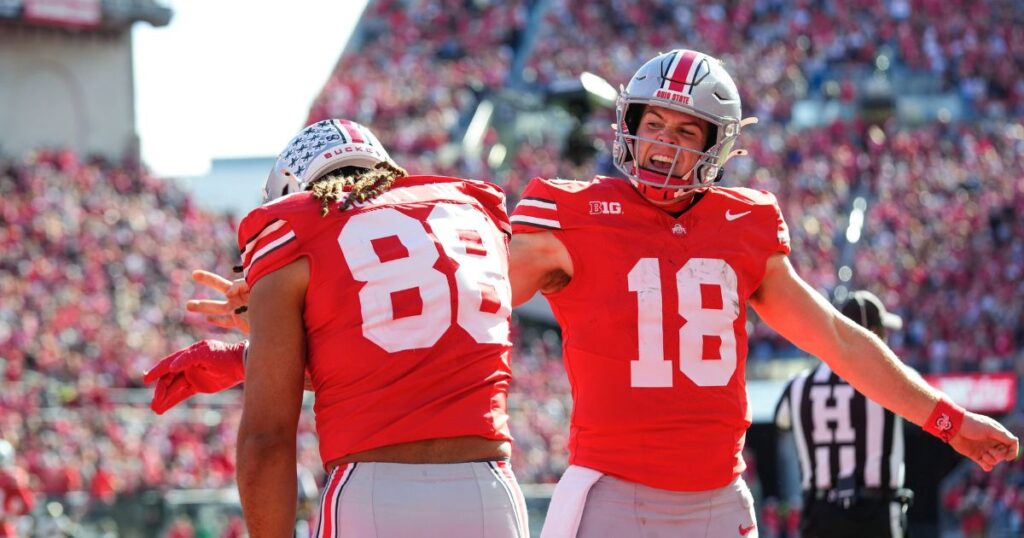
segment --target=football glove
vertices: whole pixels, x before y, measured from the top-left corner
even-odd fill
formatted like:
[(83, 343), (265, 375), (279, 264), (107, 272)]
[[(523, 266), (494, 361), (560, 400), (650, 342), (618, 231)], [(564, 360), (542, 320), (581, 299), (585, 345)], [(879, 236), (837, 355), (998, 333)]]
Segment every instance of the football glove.
[(148, 384), (156, 383), (154, 395), (150, 408), (158, 414), (162, 414), (179, 403), (197, 393), (216, 393), (236, 385), (244, 380), (244, 361), (249, 342), (228, 343), (216, 340), (202, 340), (162, 358), (153, 368), (143, 374), (143, 383)]

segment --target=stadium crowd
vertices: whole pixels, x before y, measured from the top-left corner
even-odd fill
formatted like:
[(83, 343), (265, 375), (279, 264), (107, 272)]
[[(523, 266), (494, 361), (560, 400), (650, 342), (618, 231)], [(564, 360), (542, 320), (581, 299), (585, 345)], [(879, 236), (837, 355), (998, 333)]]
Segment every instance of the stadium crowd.
[(110, 503), (118, 496), (154, 489), (227, 487), (234, 482), (234, 443), (238, 406), (181, 411), (170, 420), (153, 420), (146, 400), (124, 401), (125, 388), (140, 387), (139, 374), (168, 351), (209, 333), (199, 317), (185, 314), (181, 304), (195, 293), (188, 277), (190, 269), (203, 266), (229, 268), (235, 258), (233, 219), (201, 211), (186, 192), (133, 166), (96, 159), (83, 161), (69, 151), (43, 151), (0, 162), (0, 289), (0, 376), (5, 390), (0, 391), (0, 437), (16, 447), (14, 466), (28, 473), (30, 489), (42, 498), (61, 498), (72, 492), (87, 491), (92, 502)]
[[(354, 38), (358, 48), (342, 56), (332, 75), (311, 107), (307, 124), (327, 118), (347, 118), (373, 127), (375, 134), (387, 143), (390, 153), (412, 172), (458, 175), (455, 160), (439, 157), (462, 118), (462, 113), (472, 106), (482, 92), (500, 89), (505, 82), (514, 50), (522, 33), (528, 6), (525, 0), (506, 2), (491, 0), (468, 2), (457, 0), (380, 0), (368, 5), (360, 28)], [(380, 73), (402, 73), (398, 80)]]
[(940, 502), (946, 517), (955, 521), (955, 525), (965, 538), (983, 538), (987, 536), (1020, 536), (1024, 530), (1024, 463), (1018, 460), (1000, 472), (988, 474), (976, 468), (959, 468), (944, 487)]
[[(776, 192), (793, 234), (793, 262), (814, 287), (829, 292), (837, 286), (837, 247), (854, 197), (865, 193), (869, 202), (864, 237), (852, 265), (856, 281), (872, 284), (908, 323), (891, 341), (907, 362), (922, 372), (1024, 369), (1024, 277), (1024, 125), (1024, 10), (1012, 0), (972, 3), (931, 0), (873, 0), (843, 9), (804, 0), (770, 0), (722, 6), (660, 0), (577, 2), (550, 0), (523, 78), (536, 89), (592, 71), (615, 83), (624, 82), (641, 60), (678, 44), (681, 29), (690, 29), (686, 45), (717, 52), (736, 73), (747, 109), (762, 122), (748, 130), (742, 144), (751, 154), (732, 163), (728, 182)], [(0, 378), (0, 437), (18, 448), (15, 459), (38, 496), (59, 499), (74, 491), (87, 491), (91, 505), (150, 490), (232, 487), (238, 398), (229, 398), (215, 406), (189, 405), (156, 420), (141, 401), (128, 401), (121, 389), (138, 388), (141, 372), (166, 353), (212, 333), (180, 307), (194, 294), (188, 271), (201, 266), (226, 273), (235, 261), (233, 219), (202, 212), (184, 191), (134, 165), (82, 159), (67, 151), (41, 151), (0, 163)], [(399, 161), (415, 172), (462, 174), (472, 170), (467, 163), (439, 158), (480, 95), (503, 88), (535, 2), (382, 0), (368, 6), (354, 47), (346, 52), (310, 110), (309, 120), (344, 116), (371, 126)], [(941, 90), (959, 94), (970, 111), (993, 119), (978, 124), (938, 123), (916, 127), (843, 121), (799, 131), (787, 125), (796, 99), (818, 96), (855, 101), (858, 89), (834, 76), (850, 65), (873, 65), (883, 52), (898, 68), (933, 74)], [(522, 483), (553, 483), (565, 467), (570, 400), (556, 332), (529, 324), (516, 325), (511, 426), (517, 442), (513, 466)], [(561, 142), (543, 134), (523, 138), (495, 176), (513, 198), (532, 176), (587, 178), (596, 171), (608, 172), (611, 112), (600, 109), (585, 119), (584, 132), (596, 141), (594, 154), (576, 162), (565, 159)], [(942, 500), (969, 536), (993, 516), (1020, 530), (1024, 503), (1018, 494), (1024, 475), (1017, 464), (988, 475), (966, 474)], [(759, 323), (750, 336), (752, 360), (790, 353), (794, 350)], [(300, 462), (315, 481), (322, 478), (310, 417), (301, 421)], [(401, 71), (401, 82), (379, 75)]]
[[(585, 69), (616, 83), (628, 79), (634, 66), (661, 51), (677, 46), (682, 34), (690, 47), (715, 51), (735, 73), (744, 102), (754, 104), (749, 110), (764, 121), (786, 121), (794, 98), (826, 94), (848, 100), (855, 97), (854, 87), (844, 87), (835, 75), (847, 66), (875, 66), (878, 55), (885, 55), (890, 64), (931, 73), (940, 81), (939, 90), (956, 91), (980, 110), (992, 116), (1020, 114), (1024, 105), (1024, 84), (1018, 76), (1024, 64), (1024, 33), (1019, 29), (1024, 16), (1018, 3), (1008, 0), (977, 2), (928, 0), (869, 0), (852, 5), (804, 0), (768, 0), (722, 4), (658, 0), (577, 2), (553, 0), (545, 18), (545, 27), (529, 63), (528, 76), (543, 84), (577, 77)], [(581, 32), (565, 32), (563, 28), (586, 28)]]
[(888, 133), (876, 159), (878, 172), (872, 175), (878, 200), (867, 218), (867, 244), (857, 250), (856, 273), (890, 293), (909, 324), (895, 344), (907, 362), (922, 372), (1013, 370), (1015, 355), (1024, 343), (1024, 307), (1019, 300), (1024, 294), (1021, 275), (1024, 270), (1024, 225), (1018, 216), (1024, 208), (1024, 134), (1021, 125), (998, 123), (991, 125), (933, 125), (911, 131)]

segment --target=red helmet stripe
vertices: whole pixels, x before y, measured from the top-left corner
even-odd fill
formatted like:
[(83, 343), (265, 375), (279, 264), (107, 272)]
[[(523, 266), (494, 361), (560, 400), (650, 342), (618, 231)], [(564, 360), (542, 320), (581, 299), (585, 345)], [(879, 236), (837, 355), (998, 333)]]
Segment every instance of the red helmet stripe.
[(353, 143), (366, 143), (366, 139), (360, 131), (358, 125), (348, 120), (340, 120), (340, 122)]
[(688, 79), (692, 66), (698, 55), (697, 51), (687, 50), (677, 55), (674, 64), (668, 71), (665, 82), (667, 86), (663, 86), (663, 88), (679, 92), (684, 92), (685, 88), (685, 83)]

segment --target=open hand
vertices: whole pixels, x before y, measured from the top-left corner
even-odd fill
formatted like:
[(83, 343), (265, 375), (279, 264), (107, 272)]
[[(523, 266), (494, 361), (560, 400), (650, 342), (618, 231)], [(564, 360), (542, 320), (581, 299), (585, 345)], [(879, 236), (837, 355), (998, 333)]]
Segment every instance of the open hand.
[(237, 329), (246, 334), (249, 333), (248, 315), (246, 311), (249, 298), (249, 288), (244, 279), (229, 280), (214, 273), (203, 270), (195, 270), (192, 274), (193, 280), (197, 283), (213, 289), (221, 293), (226, 298), (222, 300), (192, 299), (186, 303), (186, 309), (191, 312), (205, 314), (208, 322), (219, 327), (230, 329)]

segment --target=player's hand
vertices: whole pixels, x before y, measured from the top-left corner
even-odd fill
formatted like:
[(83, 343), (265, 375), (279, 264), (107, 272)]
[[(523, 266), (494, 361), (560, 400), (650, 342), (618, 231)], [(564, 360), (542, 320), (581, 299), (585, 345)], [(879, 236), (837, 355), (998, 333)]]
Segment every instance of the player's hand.
[(207, 393), (216, 393), (231, 387), (244, 380), (244, 352), (247, 342), (227, 343), (215, 340), (202, 340), (162, 358), (152, 369), (144, 373), (143, 380), (146, 385), (156, 382), (154, 396), (150, 407), (156, 414), (161, 414), (198, 392)]
[(950, 444), (956, 451), (972, 460), (986, 471), (990, 471), (999, 463), (1005, 461), (1012, 461), (1017, 458), (1019, 447), (1019, 440), (1000, 424), (989, 417), (973, 413), (967, 412), (956, 436), (951, 440)]
[(247, 308), (249, 297), (249, 287), (243, 278), (232, 281), (213, 273), (203, 270), (195, 270), (192, 274), (193, 280), (197, 283), (213, 289), (221, 293), (226, 298), (222, 300), (193, 299), (186, 302), (186, 309), (191, 312), (205, 314), (208, 322), (219, 327), (230, 329), (237, 329), (246, 334), (249, 334), (249, 326)]

